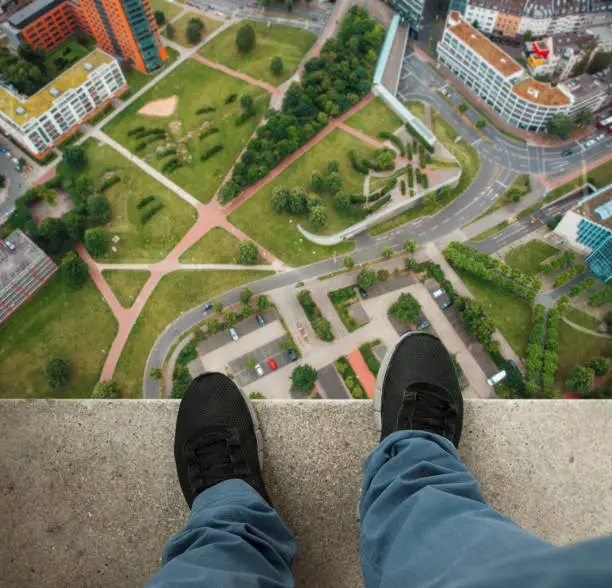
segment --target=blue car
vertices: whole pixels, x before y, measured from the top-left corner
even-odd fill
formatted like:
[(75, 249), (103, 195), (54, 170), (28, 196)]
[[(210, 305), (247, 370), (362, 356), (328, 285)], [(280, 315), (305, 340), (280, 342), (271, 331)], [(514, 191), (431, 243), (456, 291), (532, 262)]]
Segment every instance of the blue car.
[(6, 148), (2, 147), (0, 147), (0, 151), (1, 153), (5, 153), (6, 152)]
[(425, 321), (418, 325), (417, 329), (421, 330), (425, 329), (431, 325), (431, 324), (428, 320)]

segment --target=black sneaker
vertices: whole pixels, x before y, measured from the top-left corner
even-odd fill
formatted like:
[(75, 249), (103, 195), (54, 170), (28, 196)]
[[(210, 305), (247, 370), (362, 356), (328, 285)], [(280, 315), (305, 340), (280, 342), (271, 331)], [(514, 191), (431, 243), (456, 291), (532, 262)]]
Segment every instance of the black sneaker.
[(242, 479), (260, 493), (266, 501), (270, 503), (261, 474), (263, 462), (263, 447), (261, 433), (254, 410), (248, 399), (230, 378), (220, 373), (206, 373), (193, 380), (183, 398), (178, 411), (175, 438), (175, 459), (179, 481), (186, 500), (190, 508), (198, 495), (206, 489), (228, 479)]
[(463, 420), (463, 401), (457, 376), (452, 359), (442, 342), (436, 336), (419, 332), (410, 332), (403, 336), (393, 349), (388, 350), (382, 363), (376, 382), (374, 406), (374, 422), (381, 435), (381, 441), (391, 433), (400, 430), (420, 430), (435, 433), (447, 438), (457, 447), (460, 439)]

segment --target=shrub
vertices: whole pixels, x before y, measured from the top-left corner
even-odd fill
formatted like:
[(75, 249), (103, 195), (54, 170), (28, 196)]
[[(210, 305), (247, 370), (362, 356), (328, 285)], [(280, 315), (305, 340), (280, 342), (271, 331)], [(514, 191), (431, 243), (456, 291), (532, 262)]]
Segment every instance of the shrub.
[(284, 62), (280, 56), (274, 56), (271, 60), (269, 69), (272, 74), (276, 76), (282, 75), (284, 68)]
[(61, 262), (61, 274), (64, 281), (70, 286), (74, 288), (78, 288), (82, 287), (87, 279), (88, 273), (88, 265), (73, 251), (69, 251), (64, 257)]
[(223, 146), (219, 144), (217, 144), (205, 151), (200, 157), (201, 161), (205, 161), (209, 159), (222, 150), (223, 150)]
[(91, 397), (91, 398), (104, 399), (116, 399), (121, 397), (119, 386), (114, 381), (110, 380), (104, 380), (106, 381), (101, 381), (95, 384)]
[(391, 200), (391, 195), (386, 195), (381, 199), (376, 202), (370, 207), (368, 209), (368, 213), (371, 214), (375, 212), (381, 208)]
[(199, 140), (202, 140), (209, 136), (210, 136), (219, 132), (219, 129), (215, 127), (209, 127), (209, 128), (203, 131), (199, 134)]
[(159, 160), (171, 155), (175, 155), (177, 153), (177, 149), (172, 147), (170, 147), (156, 154), (157, 159)]
[(165, 207), (162, 203), (157, 203), (146, 210), (142, 215), (140, 219), (140, 224), (143, 225), (147, 223), (150, 219), (162, 209)]
[(70, 364), (68, 360), (51, 356), (46, 362), (44, 369), (44, 374), (51, 389), (56, 389), (65, 386), (68, 382), (70, 374)]
[(112, 186), (121, 181), (121, 178), (117, 175), (113, 175), (115, 176), (110, 177), (102, 182), (98, 189), (99, 192), (103, 192)]
[(312, 190), (317, 193), (322, 192), (325, 188), (325, 180), (323, 175), (316, 171), (312, 173), (310, 182)]
[(107, 232), (100, 228), (93, 228), (85, 231), (84, 240), (84, 244), (87, 251), (93, 256), (101, 256), (108, 252), (110, 245), (110, 238)]
[(127, 135), (131, 137), (132, 136), (139, 134), (144, 131), (145, 131), (145, 127), (143, 126), (139, 126), (137, 127), (136, 127), (127, 132)]
[(349, 158), (351, 162), (352, 167), (358, 172), (365, 175), (369, 174), (370, 169), (371, 165), (367, 160), (359, 160), (353, 150), (349, 151)]
[(433, 147), (431, 147), (414, 127), (408, 122), (406, 121), (405, 126), (408, 131), (417, 141), (419, 143), (426, 149), (431, 152), (433, 152)]
[(202, 107), (198, 109), (197, 109), (195, 114), (198, 115), (216, 111), (216, 109), (215, 107), (207, 106), (206, 107)]
[(401, 156), (404, 156), (405, 152), (403, 143), (400, 138), (392, 133), (384, 131), (382, 131), (377, 135), (381, 138), (393, 142), (398, 149)]
[(220, 188), (218, 196), (220, 203), (225, 203), (233, 199), (239, 195), (241, 191), (240, 187), (234, 180), (230, 179)]
[(381, 269), (377, 271), (377, 280), (383, 282), (387, 281), (389, 277), (389, 271), (385, 269)]
[(328, 218), (327, 213), (325, 206), (317, 205), (312, 208), (309, 219), (311, 226), (316, 229), (321, 229), (327, 226), (328, 222)]
[(317, 372), (313, 367), (308, 364), (304, 364), (295, 368), (291, 375), (292, 389), (298, 390), (305, 393), (309, 392), (313, 389), (318, 376)]
[(604, 288), (590, 296), (589, 301), (590, 306), (599, 306), (607, 303), (608, 302), (612, 301), (612, 285), (606, 285)]
[(239, 52), (244, 54), (248, 53), (255, 47), (256, 43), (256, 33), (254, 27), (249, 23), (248, 23), (239, 28), (236, 34), (235, 43), (237, 47)]
[(335, 209), (340, 211), (349, 209), (351, 205), (351, 198), (347, 194), (340, 192), (334, 196), (333, 201), (333, 205)]
[(155, 200), (155, 196), (154, 195), (150, 195), (148, 196), (143, 198), (139, 200), (137, 204), (137, 208), (140, 209), (146, 206)]
[(234, 93), (227, 96), (224, 101), (225, 104), (230, 104), (234, 102), (237, 99), (238, 95), (239, 94)]
[(237, 259), (237, 263), (243, 265), (256, 265), (259, 259), (259, 251), (256, 244), (250, 241), (241, 241), (239, 246), (239, 250)]
[(406, 183), (404, 179), (401, 179), (400, 184), (400, 188), (402, 196), (405, 196), (406, 194)]
[(181, 161), (178, 157), (174, 157), (163, 164), (161, 168), (161, 173), (169, 173), (178, 169), (183, 165)]

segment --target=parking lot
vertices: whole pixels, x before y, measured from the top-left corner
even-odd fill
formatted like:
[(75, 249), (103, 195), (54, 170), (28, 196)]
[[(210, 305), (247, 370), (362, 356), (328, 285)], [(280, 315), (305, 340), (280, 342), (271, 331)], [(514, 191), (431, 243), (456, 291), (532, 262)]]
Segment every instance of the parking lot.
[[(281, 336), (234, 359), (229, 362), (230, 370), (236, 381), (241, 386), (245, 386), (254, 382), (259, 379), (276, 371), (271, 368), (268, 362), (269, 359), (273, 359), (277, 365), (277, 370), (291, 363), (288, 354), (280, 349), (280, 341), (287, 340), (287, 336)], [(249, 358), (253, 358), (263, 369), (264, 375), (262, 376), (258, 375), (255, 370), (247, 369), (246, 362)]]

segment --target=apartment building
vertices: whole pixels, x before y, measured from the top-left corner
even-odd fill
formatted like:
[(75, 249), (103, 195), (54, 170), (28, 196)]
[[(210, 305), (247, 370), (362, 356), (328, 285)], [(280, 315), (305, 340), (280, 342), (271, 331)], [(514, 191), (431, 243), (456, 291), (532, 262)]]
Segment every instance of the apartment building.
[[(437, 44), (438, 60), (449, 69), (491, 107), (500, 117), (513, 126), (537, 132), (544, 131), (549, 120), (556, 114), (565, 114), (574, 116), (584, 108), (604, 104), (609, 98), (610, 84), (591, 84), (586, 88), (586, 79), (574, 86), (565, 84), (555, 86), (533, 79), (520, 64), (468, 23), (456, 12), (452, 12), (449, 16), (441, 41)], [(600, 98), (593, 98), (596, 93)]]
[(56, 45), (79, 29), (94, 37), (99, 47), (108, 53), (132, 62), (137, 69), (145, 73), (158, 69), (166, 58), (166, 51), (162, 43), (158, 28), (151, 9), (150, 0), (36, 0), (11, 15), (2, 27), (13, 44), (17, 45), (22, 40), (48, 50)]
[[(530, 55), (527, 60), (530, 73), (535, 76), (548, 75), (559, 81), (567, 79), (575, 68), (589, 52), (593, 42), (595, 42), (595, 36), (591, 34), (563, 33), (547, 37), (540, 41), (525, 44), (526, 50)], [(536, 49), (532, 51), (534, 47), (546, 49), (544, 53)]]
[(35, 94), (29, 97), (19, 96), (0, 86), (0, 129), (26, 148), (30, 152), (40, 158), (54, 146), (76, 130), (80, 124), (92, 117), (109, 103), (113, 97), (117, 96), (127, 89), (127, 84), (118, 62), (110, 55), (98, 49), (77, 63)]

